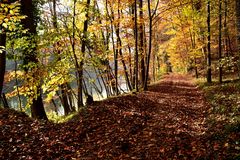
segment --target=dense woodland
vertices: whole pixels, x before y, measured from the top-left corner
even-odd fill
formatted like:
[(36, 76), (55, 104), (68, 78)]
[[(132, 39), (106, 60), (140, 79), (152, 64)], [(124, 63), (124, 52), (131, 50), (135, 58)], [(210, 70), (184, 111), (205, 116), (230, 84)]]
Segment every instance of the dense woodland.
[[(227, 81), (233, 86), (227, 89), (227, 93), (239, 93), (239, 90), (235, 90), (240, 83), (238, 80), (240, 75), (240, 0), (120, 0), (0, 0), (0, 107), (7, 109), (1, 110), (2, 118), (6, 116), (11, 118), (11, 114), (16, 114), (13, 110), (7, 115), (6, 111), (12, 109), (23, 112), (35, 119), (48, 121), (51, 116), (67, 116), (78, 111), (82, 117), (91, 120), (99, 116), (106, 117), (109, 111), (98, 107), (90, 110), (89, 114), (84, 115), (88, 107), (103, 99), (110, 98), (107, 104), (124, 106), (123, 103), (128, 103), (130, 109), (134, 104), (133, 99), (122, 96), (128, 94), (136, 95), (143, 100), (142, 105), (136, 102), (136, 107), (148, 109), (147, 105), (151, 106), (152, 101), (147, 101), (141, 94), (147, 94), (156, 101), (155, 95), (148, 92), (170, 92), (175, 94), (176, 88), (169, 89), (172, 79), (180, 79), (179, 82), (184, 81), (181, 85), (191, 86), (187, 78), (190, 74), (208, 88), (203, 88), (206, 98), (211, 98), (215, 92), (220, 93), (225, 89), (210, 88), (215, 84), (223, 87)], [(239, 156), (239, 146), (232, 152), (228, 146), (230, 142), (225, 136), (226, 143), (222, 143), (223, 148), (228, 150), (221, 155), (208, 154), (202, 157), (214, 159)], [(216, 101), (209, 100), (214, 112), (222, 105), (230, 106), (231, 101), (239, 105), (238, 97), (228, 97), (228, 103), (224, 100)], [(169, 87), (160, 86), (159, 90), (153, 88), (151, 84), (156, 84), (159, 80), (173, 73), (180, 73), (186, 75), (186, 77), (173, 76), (164, 84)], [(136, 121), (143, 124), (141, 118), (146, 119), (146, 115), (131, 112), (130, 116), (137, 116), (137, 119), (129, 119), (133, 125)], [(239, 106), (235, 109), (231, 108), (231, 116), (239, 121)], [(182, 89), (179, 93), (183, 92), (188, 97), (194, 96), (195, 91)], [(52, 124), (43, 130), (52, 133), (54, 128), (60, 129)], [(121, 143), (122, 151), (128, 150), (130, 143)], [(26, 123), (30, 122), (41, 128), (40, 122), (30, 120), (26, 120)], [(174, 151), (160, 149), (160, 153), (173, 154)], [(215, 151), (215, 142), (211, 141), (206, 147), (212, 146)], [(80, 124), (68, 122), (63, 128), (73, 125)], [(240, 134), (231, 134), (231, 139), (236, 139)], [(90, 131), (80, 125), (81, 132)], [(183, 153), (178, 151), (178, 156), (189, 154), (187, 151)], [(193, 142), (203, 145), (200, 138)], [(19, 115), (19, 120), (26, 119), (25, 115)], [(123, 117), (114, 117), (120, 119), (130, 115), (126, 112)], [(35, 134), (26, 127), (26, 133)], [(208, 104), (202, 107), (208, 112)], [(89, 140), (88, 134), (83, 134), (85, 139)], [(154, 155), (153, 150), (149, 151), (149, 156)], [(234, 145), (239, 145), (239, 141), (233, 141)], [(120, 159), (124, 157), (111, 153)], [(103, 156), (98, 158), (107, 157), (104, 151)], [(185, 106), (191, 105), (189, 100)], [(154, 108), (149, 114), (154, 114)], [(202, 149), (201, 153), (206, 153)], [(10, 63), (12, 67), (8, 67)]]
[[(93, 89), (96, 94), (103, 96), (103, 91), (108, 97), (131, 91), (147, 90), (148, 83), (158, 80), (163, 73), (172, 71), (177, 72), (192, 72), (197, 77), (206, 75), (208, 83), (212, 81), (212, 76), (218, 77), (220, 83), (230, 75), (238, 72), (238, 42), (239, 24), (238, 1), (223, 0), (215, 1), (192, 0), (170, 1), (108, 1), (58, 1), (54, 0), (50, 1), (6, 1), (1, 1), (1, 57), (0, 92), (2, 93), (3, 85), (15, 80), (14, 89), (1, 96), (6, 108), (8, 98), (17, 97), (17, 110), (27, 111), (30, 106), (32, 117), (43, 119), (47, 119), (43, 105), (53, 105), (57, 111), (59, 106), (63, 106), (65, 115), (80, 109), (84, 104), (84, 98), (92, 99)], [(15, 68), (5, 72), (6, 58), (15, 61)], [(20, 102), (23, 96), (28, 103)]]

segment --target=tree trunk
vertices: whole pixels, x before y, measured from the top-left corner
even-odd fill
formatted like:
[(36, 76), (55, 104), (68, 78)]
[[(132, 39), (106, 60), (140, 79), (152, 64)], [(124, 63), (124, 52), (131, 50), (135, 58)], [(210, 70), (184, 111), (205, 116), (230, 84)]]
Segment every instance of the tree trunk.
[(120, 8), (120, 0), (118, 0), (118, 22), (116, 27), (115, 25), (116, 30), (117, 42), (117, 49), (119, 54), (121, 58), (121, 63), (122, 61), (125, 77), (125, 79), (128, 87), (131, 92), (132, 88), (129, 78), (129, 75), (127, 69), (126, 63), (125, 63), (122, 51), (122, 43), (120, 35), (120, 11), (119, 6)]
[[(36, 26), (36, 22), (34, 18), (34, 15), (35, 7), (32, 0), (21, 0), (21, 8), (22, 14), (27, 16), (22, 22), (25, 29), (28, 29), (28, 34), (26, 35), (31, 43), (30, 45), (34, 45), (36, 46), (36, 42), (32, 36), (36, 36), (37, 35)], [(39, 84), (37, 87), (36, 99), (35, 97), (31, 105), (31, 113), (33, 118), (48, 120), (48, 119), (45, 112), (42, 98), (41, 93), (41, 87)], [(25, 68), (26, 73), (30, 68), (28, 66), (29, 63), (35, 63), (36, 65), (38, 64), (38, 60), (36, 54), (36, 47), (34, 47), (30, 52), (27, 49), (24, 53), (24, 65), (28, 67)]]
[[(117, 48), (115, 49), (114, 60), (114, 67), (115, 81), (113, 85), (115, 85), (116, 91), (116, 95), (120, 94), (119, 93), (117, 87), (118, 89), (118, 54), (119, 48), (118, 50), (119, 46), (118, 41), (117, 42)], [(112, 32), (112, 34), (113, 42), (112, 42), (114, 46), (114, 37), (113, 39), (114, 32)], [(111, 9), (112, 15), (114, 17), (114, 15), (113, 10), (111, 5)], [(112, 21), (114, 20), (114, 18), (113, 17)], [(112, 28), (113, 30), (113, 25)]]
[[(240, 54), (240, 0), (236, 0), (236, 16), (237, 30), (237, 44), (238, 54)], [(240, 76), (240, 59), (239, 61), (238, 64), (239, 62), (238, 66), (239, 72), (238, 70), (239, 74), (239, 78)]]
[(149, 68), (151, 55), (152, 47), (152, 17), (150, 0), (148, 0), (148, 8), (149, 24), (149, 41), (148, 52), (147, 59), (146, 70), (145, 77), (144, 86), (144, 90), (147, 90), (147, 85), (149, 74)]
[(223, 26), (224, 30), (224, 56), (227, 56), (228, 58), (229, 54), (229, 49), (230, 47), (228, 45), (228, 35), (229, 37), (228, 28), (227, 22), (228, 12), (228, 4), (227, 0), (224, 0), (224, 28)]
[[(135, 85), (136, 79), (135, 81), (136, 77), (135, 75), (136, 70), (135, 65), (135, 54), (134, 52), (133, 61), (134, 63), (131, 68), (132, 68), (131, 71), (131, 75), (132, 79), (131, 77), (132, 83), (133, 89), (137, 88), (136, 87), (136, 83)], [(136, 25), (135, 22), (135, 2), (131, 5), (131, 9), (132, 23), (134, 24), (132, 29), (133, 31), (134, 39), (136, 39), (135, 26)], [(130, 55), (131, 53), (131, 46), (129, 46), (129, 53)], [(132, 62), (131, 57), (132, 59), (131, 54), (130, 57), (130, 64), (132, 64)]]
[[(107, 14), (108, 17), (111, 23), (110, 25), (111, 35), (112, 45), (114, 56), (114, 74), (111, 74), (111, 70), (112, 71), (110, 64), (109, 66), (109, 62), (107, 65), (108, 65), (107, 67), (108, 73), (107, 75), (109, 84), (111, 87), (113, 94), (117, 95), (119, 94), (118, 83), (118, 49), (116, 49), (114, 41), (114, 26), (113, 22), (115, 18), (114, 15), (113, 8), (111, 3), (108, 3), (108, 0), (105, 1), (105, 6)], [(110, 14), (108, 9), (108, 5), (110, 7), (111, 15)]]
[(222, 0), (219, 0), (219, 41), (218, 48), (219, 46), (218, 50), (220, 51), (218, 51), (219, 67), (219, 82), (222, 83), (223, 70), (221, 61), (222, 57)]
[(67, 91), (67, 84), (65, 83), (60, 86), (62, 103), (64, 110), (64, 114), (67, 115), (71, 113), (72, 111), (68, 102)]
[(145, 62), (144, 47), (144, 34), (143, 25), (144, 21), (143, 16), (143, 1), (141, 0), (139, 2), (139, 16), (140, 20), (139, 33), (140, 31), (139, 35), (139, 39), (140, 43), (139, 44), (140, 64), (141, 65), (140, 74), (141, 77), (140, 78), (142, 87), (144, 87), (145, 75)]
[(135, 0), (134, 7), (134, 12), (135, 10), (134, 15), (135, 18), (134, 19), (135, 28), (134, 26), (135, 34), (135, 65), (134, 63), (135, 67), (135, 88), (137, 92), (139, 91), (138, 84), (138, 32), (137, 17), (137, 0)]
[(46, 117), (46, 112), (45, 112), (42, 98), (41, 94), (41, 90), (39, 88), (37, 92), (39, 95), (38, 94), (37, 99), (34, 99), (31, 106), (31, 112), (32, 118), (47, 120), (48, 120), (47, 115)]
[[(60, 99), (62, 103), (64, 110), (64, 114), (67, 115), (73, 111), (71, 105), (70, 107), (71, 100), (67, 97), (70, 97), (70, 94), (69, 96), (67, 91), (68, 89), (68, 85), (69, 84), (65, 83), (61, 85), (60, 84), (61, 98), (62, 99)], [(58, 27), (57, 23), (58, 23), (57, 19), (56, 4), (56, 0), (53, 0), (53, 5), (52, 18), (53, 28), (57, 31), (58, 31)], [(59, 46), (56, 46), (57, 54), (59, 58), (58, 60), (60, 61), (62, 59), (61, 56), (61, 50), (57, 47)]]
[(8, 104), (7, 99), (4, 93), (3, 92), (1, 96), (0, 94), (0, 101), (2, 101), (4, 108), (10, 108)]
[[(2, 51), (2, 53), (0, 53), (0, 95), (2, 95), (3, 84), (4, 82), (4, 78), (6, 66), (6, 53), (5, 49), (0, 51)], [(3, 33), (1, 34), (0, 35), (0, 46), (5, 47), (6, 45), (6, 35), (7, 34)], [(1, 25), (0, 28), (1, 30)]]
[(211, 18), (210, 20), (211, 13), (209, 12), (211, 12), (210, 7), (210, 0), (208, 0), (207, 5), (207, 26), (208, 30), (207, 43), (208, 54), (207, 55), (207, 82), (210, 83), (212, 82), (212, 78), (211, 67), (211, 34), (210, 36), (211, 32), (211, 28), (210, 24), (211, 26), (210, 22)]
[(145, 77), (144, 86), (144, 90), (147, 90), (147, 86), (149, 77), (150, 59), (151, 59), (152, 45), (152, 34), (153, 18), (156, 13), (158, 5), (159, 5), (159, 1), (161, 0), (157, 0), (157, 3), (154, 10), (153, 9), (153, 13), (152, 14), (151, 4), (150, 0), (148, 0), (148, 8), (149, 24), (149, 40), (148, 53), (146, 59), (147, 57)]
[[(0, 48), (0, 52), (1, 50), (0, 55), (0, 98), (2, 97), (3, 99), (2, 94), (3, 86), (4, 82), (4, 78), (6, 66), (6, 49), (5, 51), (6, 43), (6, 34), (3, 30), (3, 28), (1, 24), (0, 26), (0, 31), (3, 31), (0, 34), (0, 47), (4, 47), (5, 48)], [(3, 2), (6, 3), (8, 2)]]
[[(85, 11), (86, 11), (85, 15), (86, 19), (84, 22), (83, 34), (82, 41), (81, 51), (83, 59), (81, 60), (80, 64), (80, 68), (79, 72), (80, 72), (79, 78), (80, 84), (78, 85), (80, 85), (79, 89), (82, 89), (83, 87), (82, 80), (83, 82), (83, 75), (84, 59), (86, 50), (87, 38), (88, 24), (89, 18), (89, 14), (90, 2), (92, 1), (88, 0), (87, 0), (86, 7)], [(82, 100), (83, 94), (81, 90), (80, 94), (81, 98), (81, 104), (83, 100), (83, 98)], [(78, 107), (80, 107), (79, 105)]]
[(52, 21), (53, 25), (53, 27), (57, 29), (58, 27), (57, 22), (57, 18), (56, 5), (56, 0), (53, 0), (53, 14), (52, 19), (53, 23)]

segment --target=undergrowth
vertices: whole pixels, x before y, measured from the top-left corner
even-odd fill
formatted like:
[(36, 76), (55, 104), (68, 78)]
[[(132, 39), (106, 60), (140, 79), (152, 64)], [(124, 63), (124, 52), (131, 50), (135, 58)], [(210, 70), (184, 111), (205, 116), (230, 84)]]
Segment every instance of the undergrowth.
[(62, 116), (56, 114), (56, 112), (49, 112), (48, 114), (47, 112), (48, 119), (51, 121), (55, 123), (62, 123), (66, 122), (70, 120), (76, 115), (79, 113), (77, 112), (75, 112), (70, 114), (66, 116), (62, 115)]

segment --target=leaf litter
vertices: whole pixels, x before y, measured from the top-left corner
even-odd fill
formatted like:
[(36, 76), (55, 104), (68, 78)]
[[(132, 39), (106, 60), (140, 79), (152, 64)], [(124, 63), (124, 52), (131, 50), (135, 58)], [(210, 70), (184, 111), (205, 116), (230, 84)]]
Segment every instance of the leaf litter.
[(30, 118), (25, 114), (12, 110), (0, 109), (0, 155), (1, 159), (83, 159), (237, 159), (239, 156), (239, 141), (235, 141), (240, 137), (239, 132), (232, 132), (226, 135), (208, 124), (206, 120), (210, 106), (206, 101), (202, 92), (192, 82), (190, 76), (175, 74), (166, 75), (160, 82), (149, 87), (149, 91), (145, 91), (137, 94), (127, 95), (111, 98), (100, 102), (96, 102), (87, 108), (86, 112), (80, 113), (67, 122), (59, 124), (55, 124), (51, 122), (38, 121)]

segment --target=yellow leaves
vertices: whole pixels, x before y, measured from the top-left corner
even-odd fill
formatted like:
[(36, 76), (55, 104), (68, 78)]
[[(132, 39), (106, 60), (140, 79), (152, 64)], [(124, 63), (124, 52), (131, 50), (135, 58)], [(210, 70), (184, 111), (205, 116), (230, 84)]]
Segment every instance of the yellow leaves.
[(92, 33), (93, 32), (101, 30), (102, 26), (101, 24), (94, 23), (93, 25), (89, 26), (88, 31)]
[(46, 96), (45, 102), (50, 102), (54, 97), (59, 89), (59, 85), (60, 87), (61, 85), (72, 81), (72, 78), (70, 74), (69, 75), (69, 71), (72, 67), (70, 63), (65, 59), (61, 59), (61, 60), (57, 62), (54, 66), (51, 66), (51, 70), (46, 69), (45, 72), (46, 75), (44, 76), (42, 88), (43, 89), (43, 93), (45, 93), (47, 97)]
[(7, 4), (1, 3), (0, 6), (0, 24), (5, 30), (8, 29), (9, 31), (13, 31), (17, 29), (16, 25), (15, 24), (15, 23), (20, 22), (23, 18), (24, 20), (25, 16), (21, 16), (20, 13), (20, 6), (19, 8), (20, 4), (17, 2), (15, 3)]

